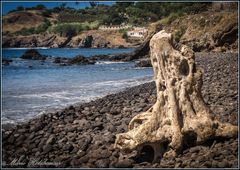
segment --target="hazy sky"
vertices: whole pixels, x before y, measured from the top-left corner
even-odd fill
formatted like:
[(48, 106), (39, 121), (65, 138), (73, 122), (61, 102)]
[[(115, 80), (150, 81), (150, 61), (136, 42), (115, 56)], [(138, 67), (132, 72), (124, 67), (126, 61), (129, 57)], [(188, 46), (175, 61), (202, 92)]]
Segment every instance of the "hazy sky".
[[(15, 9), (19, 6), (27, 7), (31, 7), (35, 6), (39, 4), (43, 4), (44, 5), (48, 8), (52, 8), (60, 5), (64, 2), (59, 1), (53, 2), (47, 2), (41, 1), (43, 2), (38, 1), (40, 2), (2, 2), (2, 12), (3, 14), (7, 14), (10, 11)], [(79, 2), (78, 6), (75, 2), (66, 2), (67, 4), (66, 6), (79, 9), (80, 8), (84, 8), (91, 5), (88, 4), (90, 3), (88, 2)], [(108, 1), (110, 2), (100, 2), (100, 4), (112, 5), (112, 4), (116, 2), (114, 2)]]

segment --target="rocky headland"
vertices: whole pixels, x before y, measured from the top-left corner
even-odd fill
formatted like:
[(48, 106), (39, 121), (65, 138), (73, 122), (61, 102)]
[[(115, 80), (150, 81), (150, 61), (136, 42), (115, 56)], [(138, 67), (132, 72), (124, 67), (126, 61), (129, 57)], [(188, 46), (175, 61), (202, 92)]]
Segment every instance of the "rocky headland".
[[(151, 82), (138, 86), (130, 88), (116, 94), (112, 94), (90, 102), (72, 106), (57, 112), (42, 115), (22, 124), (8, 127), (4, 125), (2, 133), (3, 141), (2, 147), (3, 153), (3, 167), (66, 167), (105, 168), (110, 167), (115, 168), (125, 168), (129, 167), (140, 168), (195, 168), (238, 168), (238, 139), (225, 140), (221, 139), (211, 140), (202, 145), (185, 148), (182, 153), (175, 157), (164, 158), (158, 163), (151, 163), (152, 152), (148, 151), (142, 153), (141, 157), (136, 157), (133, 152), (131, 155), (122, 155), (119, 150), (114, 149), (115, 135), (127, 131), (127, 126), (132, 118), (136, 115), (149, 109), (156, 102), (156, 90), (155, 83)], [(237, 88), (238, 84), (238, 59), (237, 54), (229, 53), (196, 53), (196, 64), (203, 68), (204, 72), (203, 77), (203, 86), (202, 91), (205, 102), (209, 105), (214, 114), (215, 118), (223, 122), (228, 122), (238, 126), (238, 92)], [(21, 163), (20, 165), (14, 164), (16, 160)], [(34, 161), (43, 163), (34, 164)]]
[(125, 48), (134, 47), (137, 45), (135, 44), (127, 43), (121, 36), (121, 34), (117, 32), (110, 32), (106, 31), (104, 32), (100, 30), (95, 30), (94, 32), (92, 31), (88, 31), (84, 32), (80, 35), (72, 37), (63, 37), (56, 34), (50, 33), (46, 33), (23, 36), (22, 35), (14, 36), (10, 36), (4, 35), (3, 38), (3, 48), (30, 48), (39, 47), (60, 48), (68, 47), (73, 48), (120, 48), (124, 47)]

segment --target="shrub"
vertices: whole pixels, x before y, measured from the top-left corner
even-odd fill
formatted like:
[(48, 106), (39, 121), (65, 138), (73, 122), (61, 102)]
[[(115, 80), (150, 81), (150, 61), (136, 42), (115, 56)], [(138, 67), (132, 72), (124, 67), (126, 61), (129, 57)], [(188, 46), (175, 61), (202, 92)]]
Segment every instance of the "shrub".
[(18, 6), (16, 10), (17, 11), (23, 11), (24, 9), (24, 7), (20, 6)]
[(83, 29), (82, 25), (78, 23), (63, 23), (55, 25), (50, 29), (51, 32), (59, 34), (61, 36), (65, 36), (69, 37), (70, 36), (74, 36), (81, 32)]
[(60, 23), (56, 20), (54, 20), (52, 21), (54, 25), (58, 24)]
[(25, 29), (27, 28), (22, 28), (21, 30), (16, 32), (15, 34), (20, 35), (29, 35), (33, 34), (35, 29), (33, 28)]
[(52, 11), (50, 10), (46, 10), (42, 12), (42, 16), (46, 17), (50, 17), (52, 13)]
[(47, 30), (51, 25), (50, 21), (46, 19), (45, 19), (43, 24), (42, 24), (36, 28), (35, 27), (35, 32), (34, 33), (38, 34), (43, 32), (47, 31)]
[(43, 10), (47, 8), (43, 5), (41, 4), (40, 4), (35, 7), (32, 8), (38, 10)]
[(122, 33), (126, 33), (126, 32), (131, 30), (133, 28), (123, 28), (125, 29), (121, 29), (117, 32)]
[(161, 19), (160, 23), (164, 25), (166, 25), (170, 24), (175, 20), (183, 15), (183, 13), (179, 12), (175, 13), (171, 13), (168, 17)]
[(96, 29), (98, 28), (100, 24), (99, 23), (98, 21), (93, 21), (95, 22), (87, 22), (81, 23), (83, 28), (83, 30)]
[(45, 19), (43, 24), (42, 24), (35, 28), (33, 27), (26, 29), (27, 28), (22, 28), (21, 30), (16, 32), (15, 34), (20, 35), (25, 35), (38, 34), (46, 31), (49, 27), (50, 25), (51, 27), (51, 24), (49, 20)]
[(59, 34), (61, 36), (74, 36), (78, 34), (82, 31), (84, 30), (97, 29), (99, 26), (99, 22), (97, 21), (93, 22), (89, 22), (91, 23), (87, 22), (81, 23), (76, 22), (68, 23), (58, 23), (50, 28), (49, 31), (55, 33)]
[(102, 21), (105, 25), (109, 25), (111, 24), (115, 25), (119, 25), (126, 21), (126, 18), (123, 14), (113, 10), (110, 12), (109, 13), (109, 14), (104, 16), (102, 19)]
[(128, 40), (128, 37), (127, 32), (124, 32), (122, 36), (123, 39)]
[(180, 29), (176, 31), (173, 35), (173, 39), (177, 42), (180, 42), (181, 37), (185, 34), (186, 30), (186, 28), (182, 27)]
[(183, 11), (190, 14), (194, 14), (204, 11), (208, 10), (208, 6), (212, 5), (211, 4), (211, 2), (206, 2), (202, 3), (198, 2), (199, 3), (191, 3), (191, 5), (189, 5), (184, 8), (183, 7)]

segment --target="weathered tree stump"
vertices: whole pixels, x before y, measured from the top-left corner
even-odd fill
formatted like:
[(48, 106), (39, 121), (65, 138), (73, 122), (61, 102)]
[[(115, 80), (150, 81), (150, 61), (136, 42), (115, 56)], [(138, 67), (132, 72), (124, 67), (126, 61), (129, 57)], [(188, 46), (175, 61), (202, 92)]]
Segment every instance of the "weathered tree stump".
[(158, 161), (163, 156), (175, 155), (181, 151), (183, 147), (191, 145), (200, 144), (207, 140), (219, 137), (229, 138), (237, 136), (238, 128), (228, 123), (222, 123), (214, 119), (211, 111), (204, 101), (201, 93), (202, 81), (202, 72), (200, 68), (196, 67), (194, 53), (189, 47), (182, 45), (175, 47), (172, 40), (171, 34), (167, 33), (163, 30), (153, 36), (150, 42), (150, 56), (153, 67), (155, 80), (157, 89), (157, 101), (149, 110), (134, 117), (129, 124), (129, 132), (118, 134), (116, 137), (115, 147), (120, 149), (125, 152), (136, 150), (140, 152), (142, 150), (151, 148), (154, 152), (154, 157), (153, 161)]

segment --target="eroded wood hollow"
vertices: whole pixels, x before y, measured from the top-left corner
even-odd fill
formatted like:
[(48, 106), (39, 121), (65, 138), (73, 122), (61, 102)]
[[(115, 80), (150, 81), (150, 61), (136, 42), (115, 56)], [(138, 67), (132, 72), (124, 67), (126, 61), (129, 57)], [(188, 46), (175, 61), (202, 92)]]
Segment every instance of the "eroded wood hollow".
[[(136, 150), (140, 152), (146, 147), (151, 147), (154, 151), (154, 156), (153, 161), (158, 161), (165, 153), (165, 156), (173, 156), (180, 152), (184, 146), (188, 146), (202, 143), (209, 139), (219, 137), (230, 138), (236, 136), (238, 131), (237, 126), (234, 126), (228, 123), (222, 123), (213, 119), (211, 111), (205, 103), (202, 97), (201, 91), (202, 83), (202, 72), (200, 68), (196, 67), (194, 55), (193, 51), (188, 47), (184, 45), (177, 46), (173, 45), (171, 34), (167, 33), (163, 30), (153, 36), (150, 42), (150, 55), (154, 73), (154, 79), (156, 83), (157, 91), (157, 101), (148, 111), (139, 114), (132, 119), (129, 125), (129, 132), (118, 134), (116, 137), (115, 147), (120, 149), (125, 152)], [(148, 151), (152, 150), (148, 148)]]

